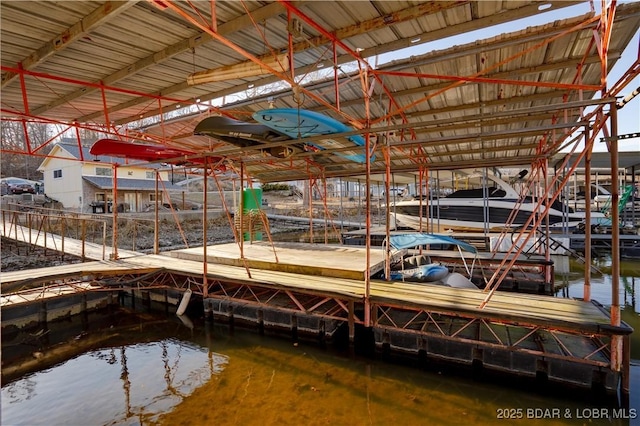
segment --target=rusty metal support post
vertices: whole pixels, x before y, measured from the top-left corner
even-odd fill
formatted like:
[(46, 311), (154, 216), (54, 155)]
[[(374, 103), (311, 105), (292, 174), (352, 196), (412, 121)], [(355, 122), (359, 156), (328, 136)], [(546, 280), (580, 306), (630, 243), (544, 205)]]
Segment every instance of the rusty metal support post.
[[(65, 251), (65, 244), (66, 222), (66, 218), (63, 216), (60, 217), (61, 225), (61, 255), (62, 259), (64, 259)], [(29, 229), (29, 233), (31, 233), (30, 231)]]
[(106, 258), (106, 221), (102, 221), (103, 225), (102, 246), (103, 250), (102, 253), (102, 260), (105, 260)]
[(118, 232), (117, 227), (118, 213), (117, 215), (118, 207), (118, 201), (117, 176), (117, 172), (118, 168), (117, 164), (113, 164), (113, 190), (112, 213), (112, 252), (110, 258), (112, 260), (118, 260)]
[(308, 188), (308, 196), (309, 204), (308, 208), (309, 220), (309, 243), (312, 244), (314, 243), (314, 237), (313, 214), (313, 188), (315, 184), (315, 178), (310, 178)]
[[(208, 270), (207, 249), (208, 227), (208, 210), (207, 206), (208, 202), (208, 175), (209, 171), (208, 166), (208, 157), (205, 156), (204, 161), (203, 197), (203, 267), (203, 298), (208, 298)], [(225, 197), (223, 193), (221, 197)]]
[(365, 279), (364, 319), (364, 323), (365, 327), (371, 327), (370, 292), (371, 280), (370, 274), (371, 266), (371, 189), (370, 191), (371, 183), (371, 152), (370, 147), (371, 143), (370, 138), (370, 134), (368, 131), (365, 135), (366, 171), (366, 183), (365, 210), (366, 208), (365, 221), (366, 258)]
[[(611, 228), (612, 232), (611, 253), (612, 258), (611, 273), (612, 292), (611, 311), (611, 325), (616, 326), (620, 326), (621, 320), (619, 288), (620, 278), (620, 250), (619, 227), (619, 212), (618, 208), (619, 198), (618, 165), (618, 140), (617, 109), (614, 101), (610, 107), (611, 133), (612, 137), (609, 146), (611, 166)], [(620, 371), (622, 366), (622, 336), (618, 335), (613, 335), (611, 342), (611, 368), (615, 371)]]
[(86, 246), (86, 219), (82, 219), (81, 222), (81, 243), (82, 241), (81, 248), (81, 257), (83, 262), (87, 261), (86, 260), (86, 252), (85, 254)]
[(239, 235), (240, 239), (239, 243), (240, 251), (240, 258), (244, 260), (244, 212), (243, 214), (244, 206), (244, 193), (243, 195), (244, 187), (244, 162), (240, 162), (240, 187), (239, 208), (237, 214), (241, 215), (240, 216), (239, 225), (240, 223), (240, 230)]
[(584, 179), (585, 183), (585, 243), (584, 248), (585, 270), (583, 296), (583, 300), (587, 302), (591, 301), (591, 216), (591, 161), (593, 144), (588, 142), (590, 141), (589, 127), (585, 125), (585, 149), (589, 150), (585, 158), (585, 175)]
[(391, 152), (389, 143), (389, 139), (385, 132), (385, 145), (384, 149), (385, 169), (385, 203), (386, 209), (385, 214), (386, 224), (385, 228), (386, 236), (385, 259), (385, 269), (384, 271), (386, 280), (390, 282), (391, 268), (391, 258), (390, 235), (391, 216), (390, 203), (390, 185), (391, 177), (390, 158)]
[[(47, 214), (47, 216), (43, 216), (43, 220), (44, 238), (44, 254), (46, 257), (47, 253), (47, 228), (50, 227), (50, 218)], [(16, 226), (16, 231), (17, 229), (17, 224)], [(17, 238), (17, 233), (16, 235), (16, 240)]]
[(155, 178), (154, 211), (154, 254), (159, 254), (159, 203), (158, 199), (159, 191), (159, 174), (156, 169)]

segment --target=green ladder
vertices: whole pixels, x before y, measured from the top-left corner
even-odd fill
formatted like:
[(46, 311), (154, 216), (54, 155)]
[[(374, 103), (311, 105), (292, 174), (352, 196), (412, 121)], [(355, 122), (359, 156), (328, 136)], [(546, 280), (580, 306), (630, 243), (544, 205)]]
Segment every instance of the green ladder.
[[(621, 213), (634, 191), (633, 185), (627, 185), (625, 188), (623, 193), (619, 200), (618, 205), (618, 212)], [(612, 202), (610, 197), (601, 210), (606, 216), (610, 216), (611, 204)]]

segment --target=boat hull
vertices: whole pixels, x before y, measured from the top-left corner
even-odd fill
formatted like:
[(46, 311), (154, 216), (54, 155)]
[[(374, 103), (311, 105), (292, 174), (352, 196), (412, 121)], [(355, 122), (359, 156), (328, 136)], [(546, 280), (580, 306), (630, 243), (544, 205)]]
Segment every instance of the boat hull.
[(439, 264), (426, 264), (414, 268), (401, 270), (392, 270), (390, 274), (390, 280), (399, 281), (435, 282), (444, 278), (450, 273), (447, 267)]
[[(95, 156), (107, 156), (152, 162), (162, 161), (179, 165), (192, 163), (197, 164), (204, 164), (204, 157), (198, 157), (199, 154), (193, 151), (185, 150), (162, 145), (144, 144), (111, 139), (100, 139), (94, 143), (90, 149), (90, 153)], [(211, 164), (221, 163), (224, 158), (209, 156), (208, 158)], [(225, 170), (225, 166), (221, 164), (218, 167), (219, 170)]]
[[(422, 231), (443, 232), (447, 230), (464, 231), (501, 231), (507, 229), (517, 229), (533, 222), (529, 220), (537, 204), (530, 202), (520, 203), (516, 200), (452, 199), (441, 199), (439, 204), (435, 203), (428, 207), (423, 203), (422, 208), (422, 221), (420, 216), (421, 209), (419, 201), (415, 200), (395, 203), (393, 215), (399, 225)], [(585, 212), (565, 212), (552, 208), (548, 211), (549, 224), (552, 229), (573, 229), (585, 222)], [(592, 212), (592, 218), (597, 219), (601, 214)], [(513, 211), (519, 207), (517, 214)], [(544, 206), (539, 212), (544, 212)]]
[[(341, 148), (361, 148), (351, 151), (341, 151), (336, 154), (356, 163), (366, 163), (366, 157), (362, 149), (365, 145), (365, 139), (360, 135), (353, 135), (345, 137), (333, 136), (338, 133), (349, 132), (355, 129), (328, 116), (312, 111), (293, 108), (280, 108), (257, 111), (253, 114), (253, 118), (258, 122), (280, 133), (287, 134), (291, 139), (327, 136), (323, 139), (316, 140), (308, 145), (318, 150)], [(371, 156), (371, 161), (375, 161), (375, 156)]]
[[(259, 147), (262, 145), (290, 141), (290, 137), (282, 133), (276, 131), (262, 124), (249, 123), (222, 116), (213, 116), (204, 119), (194, 128), (194, 134), (212, 137), (241, 148), (252, 147)], [(292, 144), (285, 144), (263, 149), (269, 154), (275, 157), (286, 158), (295, 153), (303, 152), (299, 146)]]

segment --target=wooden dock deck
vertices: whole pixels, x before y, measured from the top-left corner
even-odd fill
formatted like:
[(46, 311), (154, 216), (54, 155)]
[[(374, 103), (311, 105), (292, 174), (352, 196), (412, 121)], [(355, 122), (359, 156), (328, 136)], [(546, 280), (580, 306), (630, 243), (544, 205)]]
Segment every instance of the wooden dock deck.
[[(364, 280), (366, 273), (366, 247), (283, 242), (274, 242), (273, 245), (265, 241), (255, 241), (251, 243), (245, 242), (242, 250), (244, 257), (240, 257), (240, 246), (236, 243), (211, 245), (207, 247), (207, 261), (214, 264), (247, 267), (254, 269), (270, 270), (297, 273), (309, 275)], [(165, 254), (181, 259), (203, 261), (203, 247), (196, 247), (187, 249), (174, 250)], [(380, 248), (372, 248), (370, 252), (370, 260), (369, 277), (384, 268), (384, 251)], [(400, 258), (404, 252), (394, 253), (394, 258)]]
[[(433, 311), (471, 315), (484, 318), (509, 322), (532, 324), (571, 331), (590, 332), (601, 332), (605, 330), (628, 333), (628, 327), (612, 327), (607, 313), (593, 303), (576, 300), (529, 294), (496, 293), (484, 310), (479, 307), (486, 294), (479, 291), (424, 284), (372, 280), (370, 284), (370, 296), (373, 304), (395, 304)], [(197, 260), (188, 260), (171, 253), (159, 255), (141, 255), (115, 261), (100, 261), (20, 271), (4, 272), (0, 278), (3, 289), (10, 284), (36, 281), (40, 283), (76, 276), (112, 276), (127, 272), (141, 274), (163, 270), (170, 273), (198, 276), (203, 274), (203, 263)], [(365, 282), (361, 280), (274, 270), (251, 268), (249, 277), (244, 267), (209, 262), (207, 277), (213, 280), (225, 280), (238, 284), (253, 285), (323, 294), (334, 297), (346, 297), (353, 300), (362, 300), (365, 295)], [(195, 256), (194, 249), (190, 249), (191, 256)]]
[[(228, 280), (238, 283), (266, 285), (360, 299), (365, 296), (364, 277), (364, 257), (367, 251), (361, 247), (331, 246), (302, 243), (275, 243), (273, 247), (267, 242), (244, 243), (243, 249), (251, 277), (247, 275), (238, 244), (233, 243), (207, 246), (208, 276), (213, 279)], [(485, 294), (479, 291), (449, 288), (441, 286), (371, 280), (370, 293), (372, 302), (407, 304), (416, 307), (477, 315), (481, 317), (549, 326), (570, 330), (595, 331), (610, 328), (608, 315), (593, 304), (576, 300), (526, 294), (495, 294), (487, 307), (478, 309)], [(122, 250), (123, 258), (113, 261), (100, 261), (2, 273), (0, 280), (3, 290), (20, 282), (43, 283), (74, 276), (102, 276), (122, 274), (127, 272), (143, 274), (155, 270), (165, 270), (172, 273), (198, 275), (203, 273), (203, 247), (171, 251), (158, 255), (148, 255)], [(32, 244), (43, 245), (48, 241), (51, 249), (62, 247), (59, 235), (48, 234), (46, 241), (42, 235), (32, 235)], [(380, 270), (384, 263), (382, 250), (371, 249), (371, 273)], [(76, 255), (81, 243), (68, 237), (64, 247)], [(17, 233), (19, 241), (28, 242), (28, 228), (21, 227)], [(102, 246), (98, 251), (95, 247), (87, 252), (92, 256), (102, 258)], [(277, 252), (278, 262), (275, 257), (274, 248)], [(625, 332), (623, 327), (616, 331)]]
[[(207, 247), (206, 276), (203, 247), (151, 255), (132, 254), (124, 259), (58, 266), (27, 271), (4, 272), (1, 277), (3, 310), (20, 301), (9, 301), (5, 288), (17, 289), (36, 280), (41, 287), (53, 283), (77, 281), (99, 284), (102, 279), (109, 281), (104, 290), (149, 293), (149, 288), (169, 288), (180, 291), (188, 289), (203, 296), (205, 311), (222, 318), (241, 320), (247, 323), (293, 330), (296, 334), (299, 327), (314, 333), (331, 334), (342, 324), (348, 325), (349, 339), (353, 341), (356, 325), (372, 328), (376, 346), (467, 364), (476, 363), (520, 375), (536, 376), (541, 373), (554, 380), (591, 385), (596, 381), (611, 389), (615, 388), (620, 372), (628, 375), (628, 360), (619, 370), (610, 358), (609, 349), (615, 339), (622, 339), (623, 345), (629, 345), (629, 335), (633, 330), (627, 325), (614, 326), (607, 311), (597, 303), (535, 294), (495, 293), (487, 306), (480, 308), (486, 294), (479, 290), (451, 288), (436, 285), (370, 280), (368, 288), (364, 276), (364, 250), (308, 244), (284, 244), (277, 263), (269, 243), (244, 245), (248, 270), (240, 258), (237, 244)], [(154, 275), (151, 284), (145, 291), (145, 274), (165, 274), (163, 283)], [(131, 275), (120, 288), (113, 276)], [(326, 274), (320, 273), (324, 268), (336, 270)], [(77, 291), (91, 291), (79, 285)], [(374, 250), (373, 259), (382, 254)], [(379, 258), (372, 264), (379, 268)], [(363, 279), (348, 278), (355, 274)], [(36, 297), (33, 301), (47, 302)]]

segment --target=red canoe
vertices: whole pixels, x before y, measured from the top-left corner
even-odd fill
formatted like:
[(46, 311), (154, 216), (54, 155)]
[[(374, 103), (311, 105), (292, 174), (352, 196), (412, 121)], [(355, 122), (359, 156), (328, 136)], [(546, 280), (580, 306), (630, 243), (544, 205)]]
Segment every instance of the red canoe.
[[(203, 157), (194, 158), (192, 157), (199, 154), (193, 151), (167, 147), (162, 145), (154, 145), (128, 142), (111, 139), (100, 139), (94, 143), (90, 150), (91, 155), (113, 156), (121, 158), (125, 158), (152, 162), (155, 161), (164, 161), (178, 164), (191, 163), (195, 163), (202, 164), (204, 161)], [(209, 157), (211, 163), (215, 163), (220, 161), (223, 157)]]

